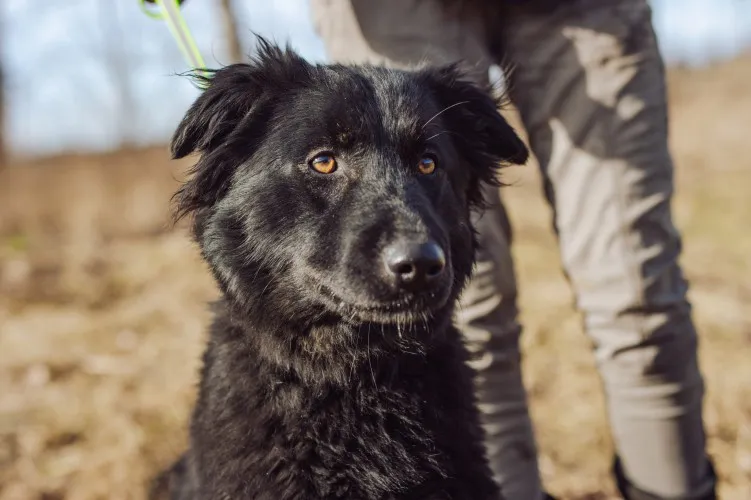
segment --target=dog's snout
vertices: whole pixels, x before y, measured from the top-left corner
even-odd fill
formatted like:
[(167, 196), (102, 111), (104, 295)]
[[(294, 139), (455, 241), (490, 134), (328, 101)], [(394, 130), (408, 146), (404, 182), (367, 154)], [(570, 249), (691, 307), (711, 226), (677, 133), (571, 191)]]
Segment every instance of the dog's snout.
[(387, 247), (384, 252), (384, 260), (387, 271), (394, 280), (397, 286), (412, 291), (416, 291), (429, 285), (443, 274), (446, 264), (446, 260), (444, 252), (438, 244), (432, 241), (424, 242), (413, 242), (402, 240)]

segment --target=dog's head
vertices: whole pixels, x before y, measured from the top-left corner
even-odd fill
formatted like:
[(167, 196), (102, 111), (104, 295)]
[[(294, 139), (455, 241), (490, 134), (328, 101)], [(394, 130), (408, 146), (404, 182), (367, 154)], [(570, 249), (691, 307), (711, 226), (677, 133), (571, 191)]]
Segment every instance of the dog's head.
[(176, 195), (178, 215), (193, 214), (195, 236), (224, 292), (233, 303), (294, 321), (311, 322), (335, 316), (351, 322), (392, 323), (421, 320), (448, 308), (472, 270), (474, 241), (469, 209), (481, 202), (481, 182), (494, 182), (497, 168), (505, 163), (525, 163), (528, 149), (500, 115), (491, 96), (465, 81), (453, 66), (409, 72), (380, 68), (333, 65), (312, 65), (288, 49), (283, 51), (261, 40), (258, 56), (249, 64), (236, 64), (213, 72), (203, 80), (206, 88), (184, 117), (173, 138), (172, 151), (176, 159), (198, 151), (201, 155), (190, 178)]

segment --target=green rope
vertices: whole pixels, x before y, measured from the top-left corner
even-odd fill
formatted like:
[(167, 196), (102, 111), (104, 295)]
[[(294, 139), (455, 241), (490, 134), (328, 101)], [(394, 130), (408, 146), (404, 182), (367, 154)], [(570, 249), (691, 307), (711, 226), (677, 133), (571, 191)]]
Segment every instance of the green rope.
[[(165, 20), (183, 55), (188, 63), (192, 68), (201, 70), (206, 68), (205, 63), (192, 35), (180, 11), (180, 0), (140, 0), (141, 9), (151, 18), (159, 20)], [(157, 12), (146, 6), (146, 2), (158, 5), (159, 11)]]

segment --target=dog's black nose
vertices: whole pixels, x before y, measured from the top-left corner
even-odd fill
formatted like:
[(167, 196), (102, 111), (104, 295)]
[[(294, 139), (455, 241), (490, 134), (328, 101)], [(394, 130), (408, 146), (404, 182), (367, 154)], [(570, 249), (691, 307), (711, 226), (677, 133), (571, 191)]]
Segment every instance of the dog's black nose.
[(396, 281), (397, 286), (412, 291), (418, 290), (429, 285), (442, 275), (446, 265), (444, 252), (438, 244), (432, 241), (420, 243), (405, 241), (399, 241), (387, 247), (384, 253), (384, 259), (387, 270)]

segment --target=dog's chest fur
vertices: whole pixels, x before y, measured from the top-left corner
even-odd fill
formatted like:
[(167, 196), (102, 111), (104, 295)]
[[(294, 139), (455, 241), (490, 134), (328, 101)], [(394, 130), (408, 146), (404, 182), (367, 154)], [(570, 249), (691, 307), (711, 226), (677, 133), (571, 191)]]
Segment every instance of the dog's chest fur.
[(217, 317), (205, 361), (200, 397), (193, 416), (191, 453), (187, 460), (201, 475), (191, 478), (200, 498), (339, 499), (493, 498), (496, 491), (483, 464), (478, 466), (480, 436), (467, 434), (476, 418), (472, 404), (465, 395), (471, 393), (457, 333), (453, 331), (425, 356), (405, 354), (400, 360), (379, 363), (375, 360), (349, 367), (350, 360), (331, 360), (330, 372), (351, 370), (351, 384), (345, 385), (332, 381), (311, 384), (258, 359), (257, 350), (243, 333)]

